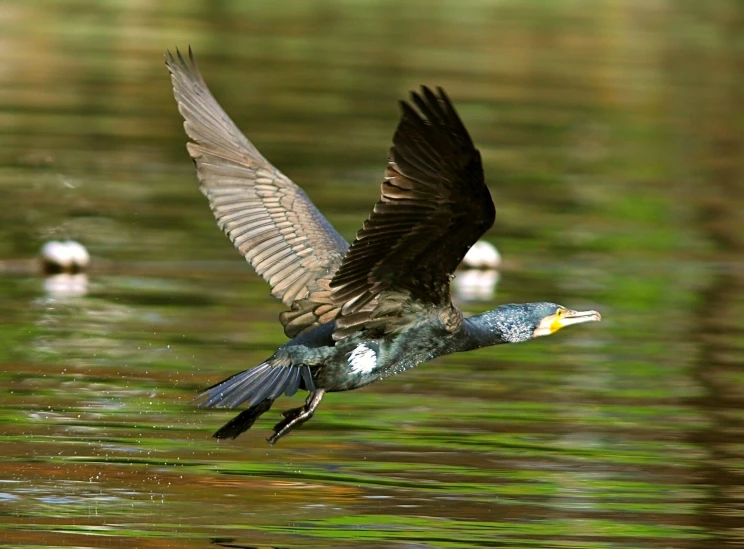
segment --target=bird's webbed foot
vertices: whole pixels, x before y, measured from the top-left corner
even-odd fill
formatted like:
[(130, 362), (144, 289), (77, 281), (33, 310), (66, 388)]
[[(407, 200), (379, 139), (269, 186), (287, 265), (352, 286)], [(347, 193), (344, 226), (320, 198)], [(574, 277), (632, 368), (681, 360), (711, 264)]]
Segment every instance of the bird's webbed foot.
[(309, 420), (313, 415), (325, 392), (323, 389), (315, 389), (308, 397), (304, 406), (282, 412), (283, 420), (276, 424), (274, 428), (274, 434), (266, 440), (273, 445), (281, 438), (290, 432), (291, 430)]

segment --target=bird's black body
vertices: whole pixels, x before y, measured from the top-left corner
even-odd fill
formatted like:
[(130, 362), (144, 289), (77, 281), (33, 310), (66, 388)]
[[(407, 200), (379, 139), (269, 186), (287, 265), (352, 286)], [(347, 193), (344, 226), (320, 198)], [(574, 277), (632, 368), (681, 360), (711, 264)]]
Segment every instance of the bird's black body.
[(187, 148), (195, 162), (203, 193), (208, 197), (219, 225), (289, 309), (279, 316), (290, 339), (262, 364), (237, 374), (204, 391), (197, 399), (206, 407), (235, 407), (244, 403), (248, 408), (215, 433), (216, 438), (234, 438), (249, 428), (260, 415), (268, 411), (276, 398), (303, 390), (310, 392), (305, 406), (286, 412), (268, 442), (272, 443), (312, 416), (325, 392), (352, 390), (444, 355), (497, 344), (520, 342), (557, 331), (564, 325), (600, 319), (595, 311), (579, 313), (549, 302), (507, 305), (467, 319), (451, 302), (449, 288), (450, 277), (470, 247), (494, 223), (495, 209), (483, 176), (480, 156), (443, 89), (436, 94), (424, 87), (421, 94), (412, 94), (412, 106), (402, 101), (403, 115), (393, 140), (380, 199), (350, 247), (317, 210), (305, 193), (262, 157), (225, 114), (208, 89), (191, 55), (190, 64), (179, 54), (165, 58), (190, 142)]

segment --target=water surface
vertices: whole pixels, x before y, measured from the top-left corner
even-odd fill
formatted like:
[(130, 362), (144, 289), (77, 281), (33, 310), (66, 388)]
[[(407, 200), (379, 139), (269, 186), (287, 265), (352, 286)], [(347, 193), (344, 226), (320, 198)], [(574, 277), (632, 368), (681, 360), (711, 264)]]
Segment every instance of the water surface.
[[(0, 220), (0, 449), (0, 547), (29, 547), (526, 548), (724, 548), (744, 545), (744, 355), (743, 172), (741, 36), (744, 11), (733, 2), (455, 2), (157, 2), (7, 2), (0, 19), (0, 178), (4, 206)], [(506, 259), (494, 299), (462, 306), (474, 313), (507, 302), (548, 300), (602, 311), (605, 320), (525, 344), (449, 356), (362, 390), (327, 396), (314, 419), (272, 448), (263, 441), (278, 417), (272, 412), (238, 440), (217, 442), (209, 436), (231, 413), (196, 409), (188, 403), (200, 389), (266, 358), (285, 339), (276, 318), (281, 307), (216, 227), (194, 175), (162, 56), (164, 49), (192, 45), (214, 94), (264, 154), (303, 187), (343, 235), (351, 240), (376, 199), (397, 115), (396, 101), (421, 84), (445, 86), (480, 149), (499, 214), (488, 236)], [(87, 279), (43, 280), (33, 259), (44, 241), (72, 237), (86, 244), (95, 261)], [(276, 409), (302, 402), (299, 395)]]

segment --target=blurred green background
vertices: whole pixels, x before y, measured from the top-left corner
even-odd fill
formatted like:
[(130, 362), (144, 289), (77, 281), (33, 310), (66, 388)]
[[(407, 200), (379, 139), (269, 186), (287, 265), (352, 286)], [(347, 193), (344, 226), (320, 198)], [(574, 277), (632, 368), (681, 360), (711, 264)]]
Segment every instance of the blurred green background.
[[(731, 0), (376, 1), (6, 0), (0, 11), (0, 486), (0, 547), (54, 547), (505, 548), (724, 548), (744, 545), (744, 41), (744, 4)], [(497, 245), (506, 261), (494, 299), (462, 306), (473, 313), (506, 302), (548, 300), (601, 311), (605, 321), (525, 344), (454, 355), (358, 391), (329, 395), (312, 421), (273, 448), (263, 441), (277, 417), (272, 412), (237, 441), (217, 442), (209, 436), (231, 413), (193, 409), (188, 403), (198, 390), (266, 358), (284, 339), (277, 317), (281, 308), (219, 230), (198, 188), (162, 53), (191, 44), (213, 93), (258, 149), (305, 190), (343, 235), (351, 240), (376, 199), (401, 99), (422, 84), (445, 87), (480, 150), (498, 213), (487, 239)], [(67, 238), (82, 241), (94, 258), (89, 276), (60, 282), (41, 278), (35, 257), (45, 240)]]

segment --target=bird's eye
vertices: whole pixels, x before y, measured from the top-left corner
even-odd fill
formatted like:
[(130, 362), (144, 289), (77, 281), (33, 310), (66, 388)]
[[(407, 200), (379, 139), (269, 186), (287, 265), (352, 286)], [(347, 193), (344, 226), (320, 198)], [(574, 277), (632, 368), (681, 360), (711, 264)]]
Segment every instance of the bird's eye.
[(556, 317), (558, 318), (562, 317), (565, 311), (563, 310), (565, 309), (558, 309), (556, 312)]

